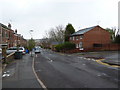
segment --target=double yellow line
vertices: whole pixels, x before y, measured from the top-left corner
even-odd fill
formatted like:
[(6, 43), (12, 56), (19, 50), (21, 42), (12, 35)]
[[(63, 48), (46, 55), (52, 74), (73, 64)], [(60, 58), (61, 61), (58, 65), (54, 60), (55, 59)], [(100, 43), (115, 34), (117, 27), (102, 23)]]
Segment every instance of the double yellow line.
[(110, 65), (106, 63), (105, 63), (101, 61), (105, 59), (99, 59), (95, 61), (98, 63), (104, 65), (114, 67), (118, 67), (116, 68), (120, 67), (120, 66), (116, 65)]

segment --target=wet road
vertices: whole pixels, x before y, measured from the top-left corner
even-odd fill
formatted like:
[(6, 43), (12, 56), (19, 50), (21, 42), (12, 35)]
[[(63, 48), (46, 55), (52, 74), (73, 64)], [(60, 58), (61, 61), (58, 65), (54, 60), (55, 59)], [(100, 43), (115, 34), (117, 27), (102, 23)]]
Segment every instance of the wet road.
[(35, 70), (39, 78), (44, 84), (47, 88), (118, 88), (118, 71), (119, 69), (114, 67), (110, 67), (108, 66), (102, 65), (98, 63), (94, 60), (90, 59), (82, 58), (80, 56), (69, 54), (62, 54), (54, 52), (47, 50), (43, 50), (42, 49), (41, 54), (36, 54), (34, 59), (35, 63), (34, 61), (35, 66)]
[[(53, 52), (49, 50), (42, 49), (40, 54), (32, 55), (35, 57), (30, 57), (30, 55), (25, 55), (22, 60), (17, 60), (8, 65), (4, 71), (3, 76), (2, 83), (3, 81), (3, 88), (42, 88), (43, 85), (40, 85), (39, 80), (43, 83), (46, 88), (118, 88), (118, 83), (120, 75), (118, 73), (119, 68), (113, 67), (108, 66), (97, 63), (96, 60), (92, 59), (85, 58), (80, 56), (81, 55), (73, 54), (64, 54)], [(34, 60), (34, 69), (39, 79), (40, 80), (36, 79), (35, 73), (33, 71), (32, 65)], [(5, 73), (6, 75), (6, 76), (4, 75)]]

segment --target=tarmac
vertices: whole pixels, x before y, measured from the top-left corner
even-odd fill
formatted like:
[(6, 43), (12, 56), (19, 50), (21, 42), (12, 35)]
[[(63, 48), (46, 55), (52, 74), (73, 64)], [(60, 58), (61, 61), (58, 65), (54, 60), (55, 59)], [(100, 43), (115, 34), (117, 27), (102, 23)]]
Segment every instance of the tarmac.
[[(106, 63), (111, 65), (115, 65), (120, 66), (120, 51), (102, 51), (98, 52), (84, 52), (78, 53), (74, 53), (74, 55), (78, 55), (86, 58), (92, 58), (96, 60), (102, 59), (101, 62)], [(2, 75), (2, 71), (5, 69), (6, 65), (7, 64), (2, 64), (0, 60), (0, 77)]]
[(98, 52), (83, 52), (74, 54), (74, 55), (78, 55), (85, 58), (91, 58), (96, 60), (100, 60), (101, 58), (101, 62), (106, 63), (110, 65), (115, 65), (120, 66), (120, 51), (102, 51)]

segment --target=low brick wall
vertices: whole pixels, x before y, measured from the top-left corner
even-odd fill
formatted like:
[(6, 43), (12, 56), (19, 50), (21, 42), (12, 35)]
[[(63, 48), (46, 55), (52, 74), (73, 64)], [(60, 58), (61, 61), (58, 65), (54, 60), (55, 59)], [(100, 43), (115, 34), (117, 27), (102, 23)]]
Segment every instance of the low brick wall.
[[(6, 62), (13, 61), (14, 59), (14, 53), (10, 53), (12, 54), (7, 55), (6, 60)], [(3, 63), (3, 58), (2, 61)]]
[(64, 51), (62, 51), (60, 52), (67, 53), (74, 53), (81, 52), (94, 51), (116, 51), (120, 50), (120, 44), (106, 44), (101, 47), (97, 47), (95, 48), (96, 47), (89, 48), (82, 50), (76, 49)]
[(16, 53), (12, 53), (6, 56), (8, 57), (7, 58), (6, 57), (7, 61), (12, 61), (14, 58), (14, 54)]

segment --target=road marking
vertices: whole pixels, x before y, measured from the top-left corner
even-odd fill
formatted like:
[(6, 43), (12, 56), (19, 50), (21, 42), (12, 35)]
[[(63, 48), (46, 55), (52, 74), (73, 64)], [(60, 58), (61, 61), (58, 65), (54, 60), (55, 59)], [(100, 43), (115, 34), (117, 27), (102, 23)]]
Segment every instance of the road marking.
[(38, 57), (37, 53), (36, 56), (37, 57)]
[(77, 57), (82, 59), (84, 57)]
[(46, 58), (51, 62), (53, 62), (53, 60), (47, 57)]
[(32, 65), (33, 71), (35, 75), (37, 80), (38, 80), (39, 84), (41, 85), (44, 90), (48, 90), (44, 84), (38, 77), (36, 71), (35, 73), (34, 64), (34, 59), (33, 57), (33, 61)]
[(42, 70), (36, 70), (36, 72), (40, 72)]
[(101, 75), (100, 74), (96, 75), (100, 77)]
[(86, 59), (89, 60), (90, 60), (90, 58)]
[(87, 64), (83, 64), (81, 65), (85, 65)]
[(3, 74), (2, 77), (4, 78), (5, 77), (9, 77), (11, 75), (9, 74)]
[(120, 67), (120, 66), (114, 65), (110, 65), (106, 63), (100, 61), (105, 60), (103, 59), (99, 59), (95, 61), (97, 62), (97, 63), (108, 66), (113, 67), (118, 67), (116, 68)]

